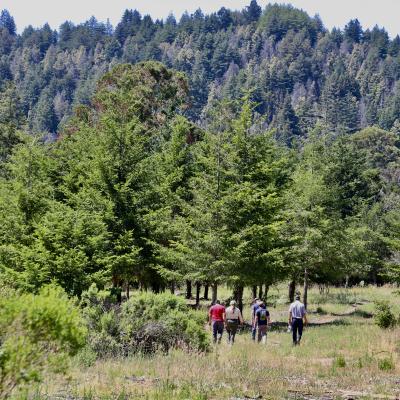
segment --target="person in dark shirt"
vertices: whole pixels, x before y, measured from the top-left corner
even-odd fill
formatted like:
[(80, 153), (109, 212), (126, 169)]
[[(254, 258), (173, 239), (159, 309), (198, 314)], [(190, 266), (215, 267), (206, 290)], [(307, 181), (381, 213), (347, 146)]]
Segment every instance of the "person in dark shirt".
[(252, 340), (255, 341), (257, 331), (256, 318), (256, 312), (261, 302), (261, 300), (255, 297), (251, 306), (252, 324)]
[(216, 300), (216, 303), (210, 307), (209, 312), (209, 323), (212, 327), (213, 342), (216, 343), (216, 342), (220, 343), (222, 336), (224, 327), (225, 317), (225, 306), (221, 305), (219, 300)]
[(261, 303), (257, 310), (256, 311), (256, 323), (258, 330), (257, 342), (261, 342), (266, 343), (268, 326), (270, 322), (270, 314), (266, 307), (265, 303), (261, 301)]

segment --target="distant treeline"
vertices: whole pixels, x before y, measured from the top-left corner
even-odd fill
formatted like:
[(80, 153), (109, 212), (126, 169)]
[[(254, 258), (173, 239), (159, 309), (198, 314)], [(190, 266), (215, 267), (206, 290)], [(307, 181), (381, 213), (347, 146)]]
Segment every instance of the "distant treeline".
[(399, 63), (400, 39), (397, 35), (392, 41), (385, 30), (377, 27), (364, 31), (357, 20), (350, 21), (343, 30), (328, 31), (318, 17), (309, 17), (305, 12), (288, 5), (269, 5), (263, 10), (252, 0), (249, 6), (241, 11), (232, 11), (223, 7), (215, 13), (204, 15), (200, 9), (191, 15), (184, 13), (178, 22), (172, 14), (164, 20), (154, 20), (148, 15), (142, 16), (137, 10), (126, 10), (115, 29), (108, 23), (99, 22), (93, 17), (79, 26), (65, 21), (56, 32), (47, 24), (40, 28), (29, 26), (19, 36), (12, 16), (4, 9), (0, 17), (0, 87), (5, 88), (9, 82), (14, 82), (19, 99), (21, 112), (27, 119), (27, 127), (34, 132), (57, 133), (79, 104), (89, 104), (99, 78), (117, 64), (153, 60), (161, 61), (168, 67), (187, 73), (190, 85), (190, 107), (182, 112), (193, 121), (203, 121), (214, 100), (222, 98), (239, 99), (244, 91), (251, 90), (261, 124), (266, 128), (277, 128), (278, 139), (289, 144), (296, 138), (306, 135), (320, 123), (333, 132), (354, 132), (365, 127), (375, 125), (387, 130), (396, 125), (400, 110)]

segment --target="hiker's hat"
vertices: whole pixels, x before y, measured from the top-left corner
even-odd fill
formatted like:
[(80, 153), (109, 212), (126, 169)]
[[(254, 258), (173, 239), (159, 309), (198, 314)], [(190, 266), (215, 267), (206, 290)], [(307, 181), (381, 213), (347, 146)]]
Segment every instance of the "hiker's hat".
[(236, 301), (235, 300), (231, 300), (230, 303), (231, 306), (234, 305), (232, 306), (236, 305)]

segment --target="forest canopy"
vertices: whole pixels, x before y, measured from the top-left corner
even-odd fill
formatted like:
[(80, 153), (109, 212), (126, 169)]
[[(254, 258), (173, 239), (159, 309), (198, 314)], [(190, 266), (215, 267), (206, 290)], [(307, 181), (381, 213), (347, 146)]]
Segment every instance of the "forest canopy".
[(327, 31), (320, 20), (290, 6), (269, 5), (263, 11), (254, 0), (242, 12), (223, 9), (206, 16), (198, 9), (193, 15), (184, 14), (178, 22), (171, 14), (165, 21), (154, 21), (135, 10), (126, 10), (116, 29), (93, 18), (78, 26), (66, 21), (56, 32), (47, 25), (37, 29), (28, 27), (18, 36), (12, 16), (4, 10), (0, 17), (0, 219), (0, 279), (18, 290), (37, 292), (45, 285), (56, 281), (70, 295), (80, 295), (95, 283), (100, 288), (113, 285), (114, 289), (150, 288), (157, 292), (182, 283), (212, 286), (214, 299), (219, 283), (229, 283), (240, 303), (244, 287), (268, 286), (285, 279), (323, 284), (367, 280), (371, 282), (400, 281), (399, 256), (400, 203), (399, 36), (391, 40), (384, 29), (363, 30), (357, 20), (350, 21), (343, 30)]

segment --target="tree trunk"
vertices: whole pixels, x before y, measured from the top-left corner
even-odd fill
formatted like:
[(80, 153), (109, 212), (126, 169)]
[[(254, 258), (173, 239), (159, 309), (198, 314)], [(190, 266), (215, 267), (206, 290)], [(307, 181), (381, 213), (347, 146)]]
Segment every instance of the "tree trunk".
[(113, 290), (116, 296), (117, 302), (118, 303), (120, 304), (122, 301), (122, 287), (123, 283), (118, 277), (114, 276), (112, 280)]
[(304, 281), (303, 298), (303, 302), (306, 309), (307, 309), (308, 291), (308, 271), (306, 267), (304, 270)]
[(200, 297), (201, 283), (197, 282), (196, 283), (196, 307), (198, 307), (200, 303)]
[(269, 288), (269, 285), (267, 284), (265, 284), (264, 299), (265, 305), (267, 302)]
[(217, 299), (218, 290), (218, 286), (215, 282), (213, 285), (212, 283), (212, 302), (214, 305)]
[(191, 299), (192, 297), (192, 284), (190, 280), (186, 280), (186, 299)]
[(173, 294), (174, 296), (175, 292), (175, 282), (171, 282), (170, 285), (170, 290), (171, 294)]
[(130, 297), (130, 285), (128, 281), (127, 283), (126, 290), (126, 294), (128, 300)]
[(258, 298), (261, 300), (263, 296), (263, 285), (260, 285), (259, 287)]
[(161, 293), (160, 292), (160, 288), (161, 290), (159, 283), (155, 282), (157, 283), (154, 283), (151, 285), (152, 289), (153, 292), (157, 294)]
[(346, 275), (345, 280), (345, 288), (347, 289), (349, 285), (349, 275)]
[(210, 285), (206, 284), (204, 286), (204, 300), (209, 300), (209, 286)]
[(253, 286), (252, 287), (252, 295), (253, 299), (257, 297), (257, 286), (255, 285)]
[(296, 283), (294, 279), (292, 279), (289, 284), (289, 290), (288, 294), (289, 300), (291, 303), (294, 302), (295, 293)]
[(243, 307), (243, 294), (244, 288), (242, 284), (239, 284), (235, 285), (234, 293), (234, 297), (237, 304), (237, 306), (240, 310), (242, 313)]

